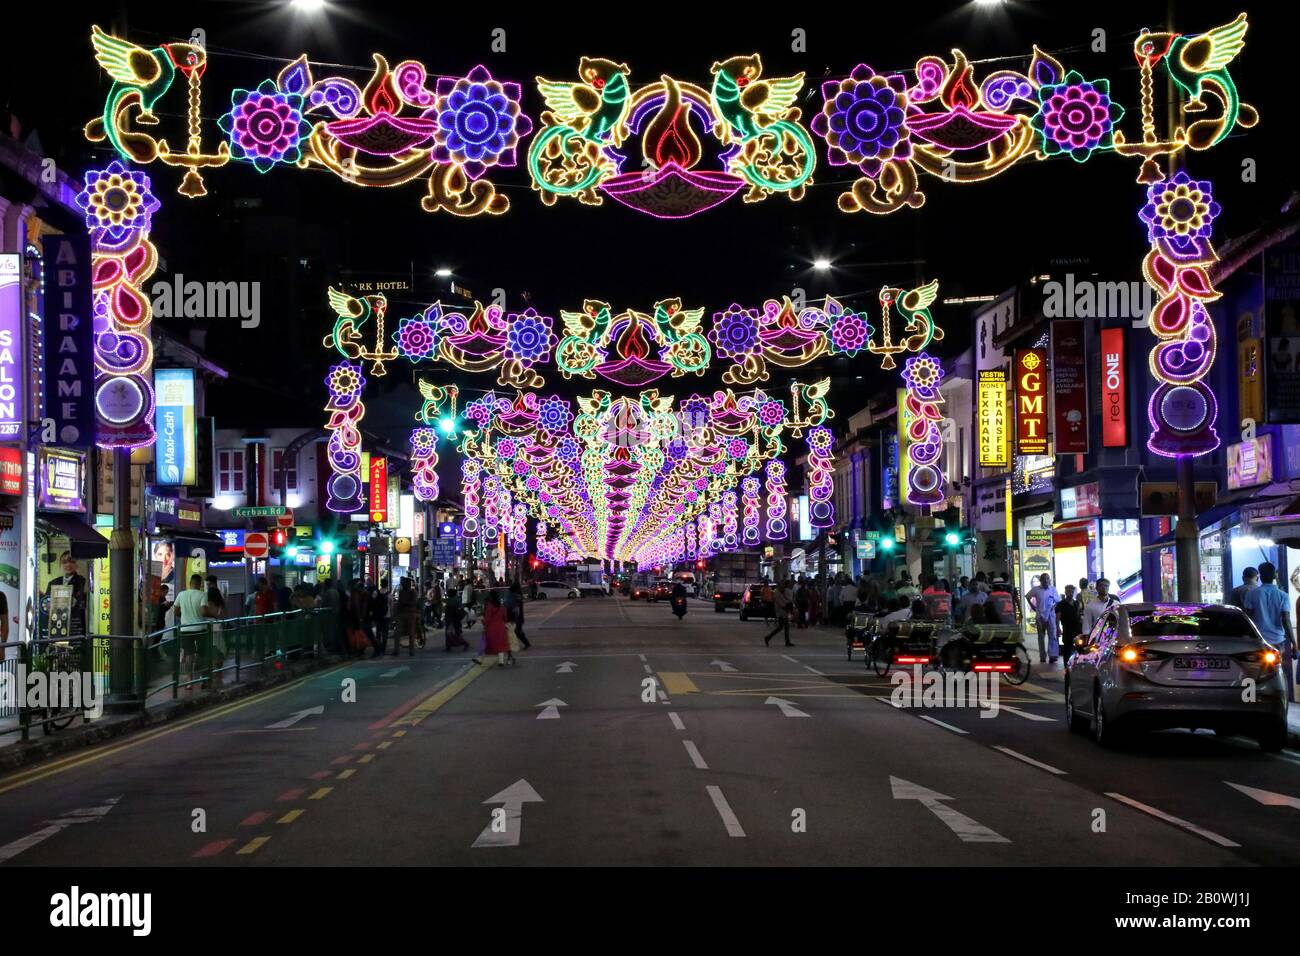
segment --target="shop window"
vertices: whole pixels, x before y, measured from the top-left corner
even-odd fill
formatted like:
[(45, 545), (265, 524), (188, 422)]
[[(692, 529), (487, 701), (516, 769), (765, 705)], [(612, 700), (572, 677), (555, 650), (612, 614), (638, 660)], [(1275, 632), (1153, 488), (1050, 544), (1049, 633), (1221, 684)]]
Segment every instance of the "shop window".
[(273, 449), (272, 462), (272, 480), (276, 489), (280, 488), (280, 470), (283, 463), (287, 464), (285, 478), (287, 491), (298, 491), (298, 464), (297, 455), (290, 456), (286, 463), (283, 448)]
[(245, 486), (245, 465), (244, 450), (240, 448), (219, 449), (217, 460), (218, 469), (217, 480), (217, 491), (221, 494), (242, 494)]

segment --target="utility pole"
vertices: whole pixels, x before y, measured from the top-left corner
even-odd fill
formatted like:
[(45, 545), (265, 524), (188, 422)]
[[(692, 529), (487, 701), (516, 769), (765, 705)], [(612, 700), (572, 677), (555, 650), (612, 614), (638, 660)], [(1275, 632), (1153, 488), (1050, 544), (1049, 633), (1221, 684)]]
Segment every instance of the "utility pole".
[[(134, 542), (130, 524), (131, 510), (131, 449), (115, 446), (111, 451), (114, 494), (113, 507), (114, 525), (109, 544), (110, 602), (110, 634), (116, 637), (135, 636), (135, 607)], [(130, 694), (133, 679), (134, 663), (132, 641), (117, 640), (112, 642), (110, 672), (110, 693)]]

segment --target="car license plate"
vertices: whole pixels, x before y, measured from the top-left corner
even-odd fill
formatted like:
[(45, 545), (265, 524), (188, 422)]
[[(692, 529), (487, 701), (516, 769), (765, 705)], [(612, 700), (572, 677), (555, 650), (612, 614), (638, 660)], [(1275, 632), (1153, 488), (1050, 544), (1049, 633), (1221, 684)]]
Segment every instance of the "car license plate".
[(1174, 670), (1207, 671), (1229, 670), (1229, 662), (1227, 658), (1221, 657), (1178, 656), (1174, 657)]

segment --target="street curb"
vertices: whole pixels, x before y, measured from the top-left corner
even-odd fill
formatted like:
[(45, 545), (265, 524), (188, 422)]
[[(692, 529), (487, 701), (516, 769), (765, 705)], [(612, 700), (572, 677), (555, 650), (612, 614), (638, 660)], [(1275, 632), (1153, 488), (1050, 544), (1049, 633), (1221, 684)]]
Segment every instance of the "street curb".
[[(34, 738), (25, 742), (20, 740), (0, 748), (0, 773), (6, 773), (46, 759), (130, 734), (136, 731), (168, 723), (179, 718), (245, 697), (294, 680), (342, 661), (347, 658), (327, 655), (314, 658), (310, 664), (299, 664), (251, 681), (229, 686), (195, 699), (170, 701), (152, 710), (103, 720), (58, 732), (56, 736)], [(33, 728), (33, 733), (43, 733), (39, 728)]]

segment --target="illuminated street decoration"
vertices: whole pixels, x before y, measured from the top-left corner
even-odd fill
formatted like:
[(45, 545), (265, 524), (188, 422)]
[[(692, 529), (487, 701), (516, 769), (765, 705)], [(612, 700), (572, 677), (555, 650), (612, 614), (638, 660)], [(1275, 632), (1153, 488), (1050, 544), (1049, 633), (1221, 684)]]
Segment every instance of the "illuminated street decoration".
[(463, 538), (478, 538), (480, 533), (479, 508), (479, 491), (481, 475), (481, 466), (474, 458), (465, 457), (461, 464), (461, 497), (463, 512), (461, 527)]
[(512, 550), (515, 555), (523, 555), (527, 553), (527, 527), (528, 507), (524, 502), (519, 502), (514, 505), (513, 511), (512, 542)]
[(738, 534), (738, 497), (736, 492), (730, 490), (723, 493), (721, 509), (723, 532), (723, 546), (725, 550), (732, 551), (736, 549), (739, 541)]
[(766, 464), (766, 482), (767, 504), (766, 536), (768, 540), (777, 541), (783, 540), (787, 537), (788, 523), (786, 517), (786, 468), (783, 462), (778, 459), (773, 459)]
[(759, 525), (760, 513), (760, 499), (761, 483), (758, 477), (750, 474), (741, 481), (742, 521), (741, 544), (746, 547), (757, 547), (761, 541)]
[(96, 443), (101, 447), (131, 447), (150, 444), (154, 441), (152, 371), (153, 350), (150, 334), (152, 307), (143, 285), (156, 269), (158, 254), (149, 237), (153, 212), (159, 207), (148, 176), (114, 159), (105, 169), (86, 172), (83, 189), (74, 198), (83, 212), (91, 243), (96, 377), (95, 383)]
[(1150, 326), (1159, 341), (1150, 355), (1150, 371), (1159, 383), (1147, 406), (1151, 430), (1147, 443), (1150, 450), (1162, 456), (1203, 455), (1217, 448), (1220, 442), (1215, 428), (1218, 407), (1216, 397), (1204, 381), (1212, 366), (1216, 351), (1215, 326), (1205, 306), (1222, 296), (1212, 283), (1207, 269), (1218, 259), (1210, 240), (1213, 223), (1220, 211), (1208, 181), (1194, 181), (1182, 170), (1170, 179), (1148, 186), (1146, 203), (1140, 211), (1151, 247), (1143, 263), (1144, 276), (1161, 297), (1150, 315)]
[[(328, 300), (336, 318), (332, 331), (323, 341), (325, 348), (333, 348), (346, 358), (354, 360), (363, 359), (371, 361), (371, 374), (376, 377), (387, 375), (386, 362), (398, 357), (398, 351), (387, 344), (386, 333), (387, 298), (381, 294), (370, 294), (357, 297), (331, 287), (328, 290)], [(374, 326), (373, 345), (364, 345), (363, 337), (365, 326), (373, 320)]]
[(410, 438), (412, 481), (414, 493), (420, 501), (433, 501), (439, 497), (440, 489), (436, 468), (439, 461), (437, 446), (443, 421), (444, 407), (450, 406), (450, 421), (455, 422), (458, 388), (454, 384), (441, 388), (421, 379), (416, 383), (423, 400), (422, 407), (415, 417), (422, 424), (413, 430)]
[(484, 534), (489, 539), (497, 537), (499, 530), (499, 518), (500, 480), (494, 475), (485, 472), (482, 487), (483, 517)]
[(304, 105), (302, 93), (281, 91), (275, 81), (265, 80), (254, 90), (235, 89), (231, 96), (231, 109), (218, 120), (218, 125), (228, 137), (234, 158), (250, 162), (259, 173), (266, 173), (279, 164), (297, 165), (302, 155), (301, 147), (312, 126), (303, 116)]
[(943, 402), (940, 386), (944, 374), (939, 361), (923, 352), (906, 360), (902, 374), (905, 386), (907, 443), (906, 500), (913, 505), (933, 505), (941, 503), (945, 498), (944, 481), (938, 463), (942, 450), (940, 423), (944, 418), (940, 407)]
[(1064, 153), (1078, 162), (1085, 162), (1096, 149), (1112, 149), (1115, 128), (1125, 112), (1123, 108), (1110, 100), (1108, 79), (1087, 81), (1077, 71), (1069, 71), (1061, 83), (1041, 85), (1037, 91), (1040, 108), (1031, 121), (1040, 138), (1039, 150), (1047, 158)]
[(360, 423), (365, 411), (362, 396), (366, 380), (360, 367), (344, 360), (331, 368), (325, 380), (329, 396), (326, 410), (330, 416), (325, 427), (330, 434), (327, 444), (327, 458), (331, 471), (327, 484), (327, 509), (339, 513), (350, 513), (362, 510), (361, 449)]
[[(867, 351), (883, 356), (882, 369), (896, 368), (895, 355), (923, 350), (933, 341), (943, 341), (943, 330), (935, 324), (929, 309), (938, 296), (938, 279), (909, 291), (884, 286), (880, 292), (881, 320), (880, 341), (871, 340), (866, 343)], [(903, 330), (904, 336), (895, 340), (891, 315), (895, 308), (906, 321)]]
[[(542, 127), (530, 148), (528, 164), (534, 188), (548, 206), (563, 196), (590, 205), (602, 205), (605, 195), (632, 209), (662, 218), (687, 218), (718, 205), (743, 190), (745, 202), (759, 201), (776, 192), (801, 200), (816, 165), (815, 151), (794, 104), (803, 86), (803, 74), (781, 78), (764, 78), (758, 54), (715, 62), (711, 90), (667, 76), (632, 91), (628, 65), (600, 58), (581, 58), (576, 82), (536, 80), (548, 108), (542, 115)], [(624, 171), (624, 165), (632, 166), (623, 143), (639, 139), (643, 166)], [(697, 169), (706, 158), (702, 138), (711, 139), (717, 169)]]
[(680, 299), (672, 298), (655, 302), (653, 316), (629, 309), (614, 317), (609, 303), (587, 299), (579, 312), (561, 311), (566, 334), (556, 350), (556, 365), (565, 377), (603, 378), (628, 387), (642, 387), (670, 372), (676, 378), (688, 373), (699, 375), (708, 367), (712, 357), (709, 345), (700, 331), (704, 309), (684, 309)]

